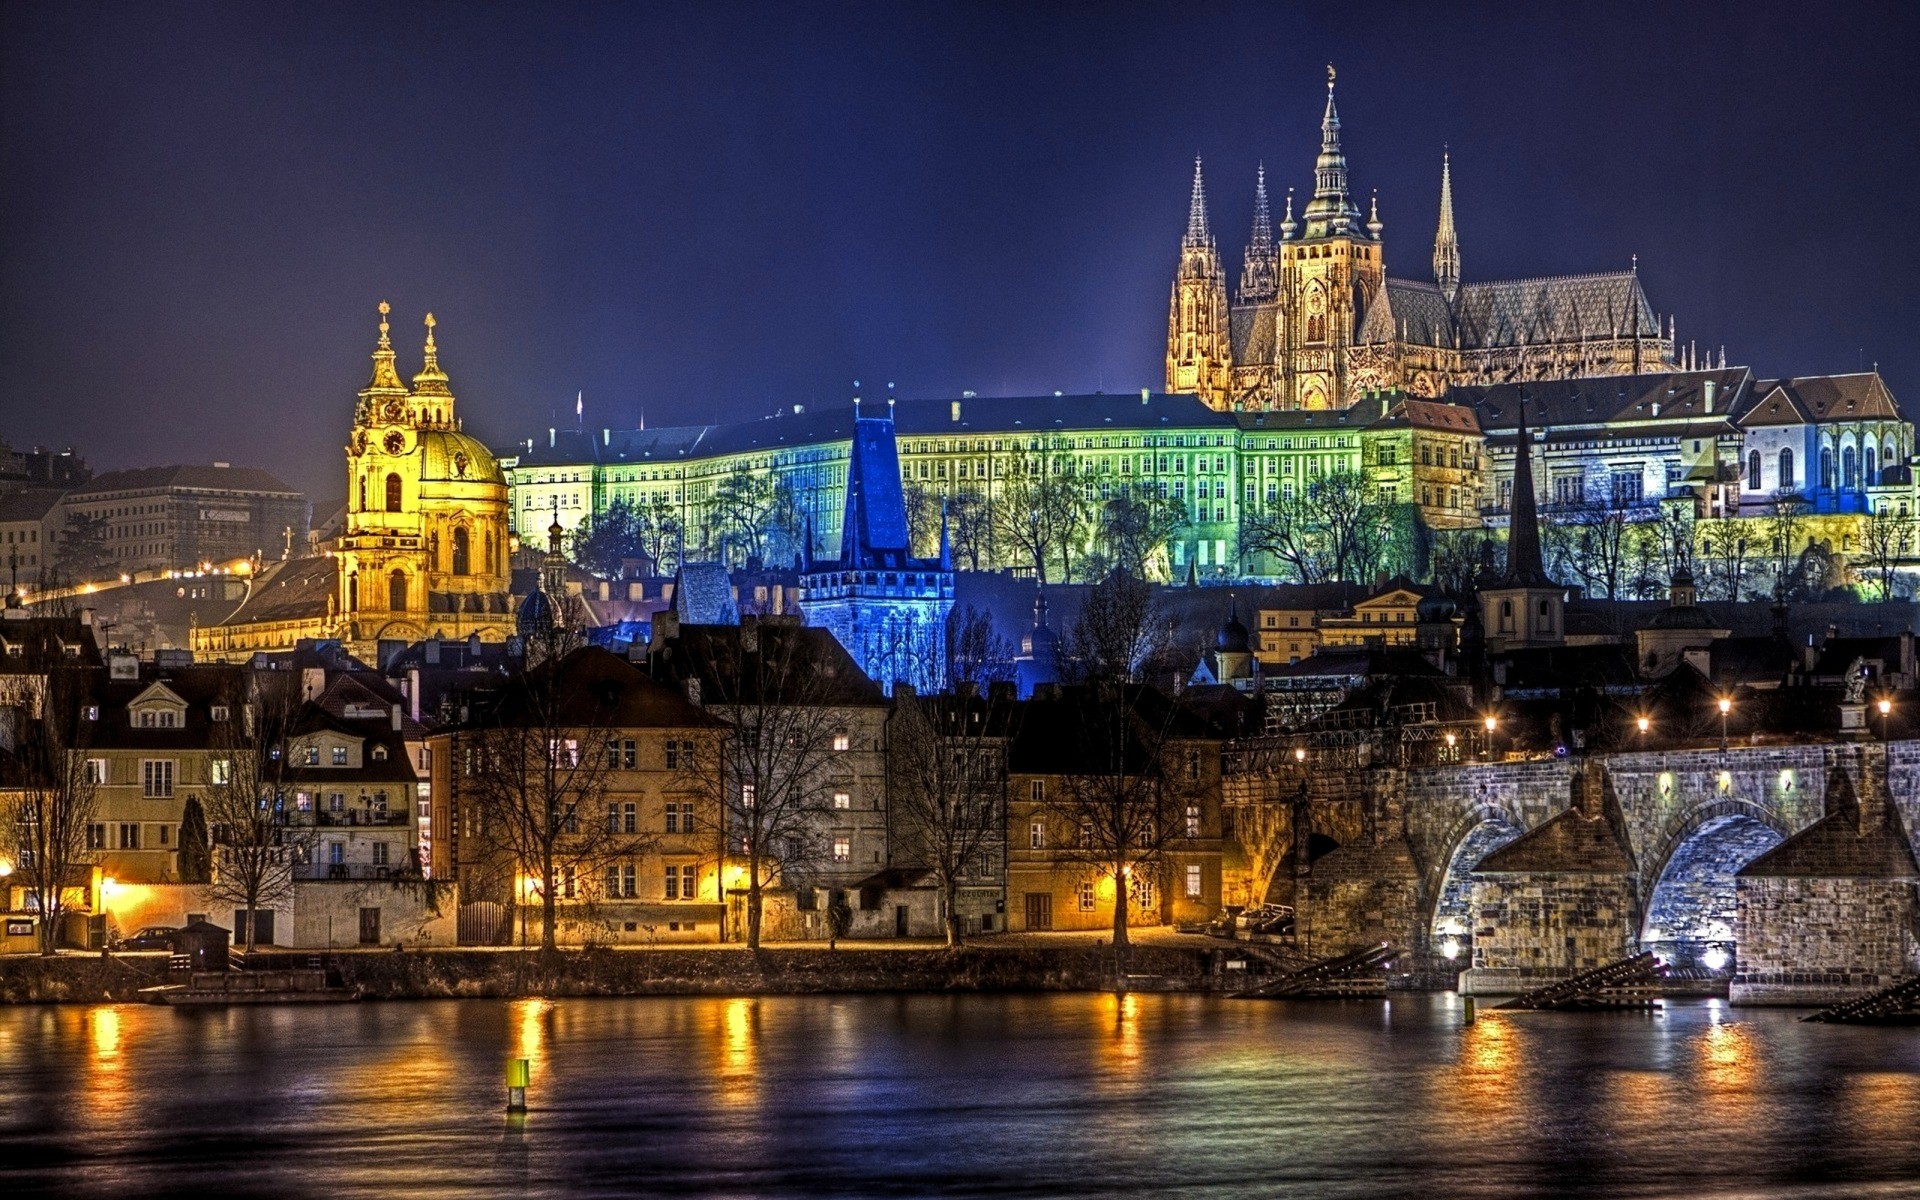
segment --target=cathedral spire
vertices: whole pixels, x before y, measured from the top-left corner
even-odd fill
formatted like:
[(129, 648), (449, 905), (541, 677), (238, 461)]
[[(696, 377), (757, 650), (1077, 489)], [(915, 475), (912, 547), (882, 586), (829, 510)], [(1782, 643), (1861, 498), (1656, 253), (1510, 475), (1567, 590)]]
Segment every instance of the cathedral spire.
[(1525, 404), (1528, 398), (1523, 391), (1517, 401), (1518, 419), (1515, 466), (1513, 479), (1511, 516), (1507, 553), (1507, 569), (1503, 583), (1510, 586), (1552, 585), (1544, 569), (1541, 550), (1536, 497), (1533, 482), (1530, 442), (1526, 424)]
[(1312, 238), (1334, 235), (1354, 235), (1357, 231), (1360, 215), (1349, 194), (1346, 162), (1340, 141), (1340, 122), (1334, 98), (1335, 70), (1330, 63), (1327, 69), (1327, 100), (1322, 123), (1322, 147), (1316, 163), (1314, 196), (1305, 209), (1306, 226), (1305, 237)]
[(1277, 258), (1274, 247), (1269, 201), (1264, 178), (1264, 164), (1260, 164), (1257, 175), (1253, 227), (1244, 258), (1238, 298), (1243, 303), (1269, 301), (1278, 295)]
[(1443, 150), (1443, 166), (1439, 218), (1433, 261), (1435, 281), (1451, 303), (1457, 298), (1460, 284), (1460, 258), (1452, 206), (1449, 151)]
[(389, 303), (383, 300), (378, 307), (380, 315), (378, 342), (372, 357), (374, 365), (368, 389), (382, 391), (397, 390), (404, 393), (405, 387), (397, 374), (388, 318), (391, 308)]
[(1196, 155), (1190, 202), (1189, 222), (1183, 242), (1186, 247), (1198, 247), (1212, 243), (1207, 211), (1201, 159)]

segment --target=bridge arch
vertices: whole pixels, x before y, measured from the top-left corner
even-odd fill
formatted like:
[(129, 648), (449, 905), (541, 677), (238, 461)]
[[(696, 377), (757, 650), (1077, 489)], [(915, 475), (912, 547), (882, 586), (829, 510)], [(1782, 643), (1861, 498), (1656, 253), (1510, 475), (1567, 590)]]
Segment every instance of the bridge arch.
[(1740, 869), (1785, 840), (1787, 831), (1776, 814), (1762, 804), (1727, 796), (1696, 807), (1671, 828), (1654, 855), (1644, 860), (1640, 875), (1640, 949), (1654, 951), (1677, 965), (1723, 968), (1737, 955), (1735, 877)]
[(1425, 938), (1433, 951), (1464, 965), (1471, 960), (1472, 909), (1472, 869), (1481, 859), (1526, 832), (1518, 815), (1501, 805), (1481, 802), (1460, 815), (1444, 839), (1445, 853), (1426, 872), (1423, 919), (1417, 933)]

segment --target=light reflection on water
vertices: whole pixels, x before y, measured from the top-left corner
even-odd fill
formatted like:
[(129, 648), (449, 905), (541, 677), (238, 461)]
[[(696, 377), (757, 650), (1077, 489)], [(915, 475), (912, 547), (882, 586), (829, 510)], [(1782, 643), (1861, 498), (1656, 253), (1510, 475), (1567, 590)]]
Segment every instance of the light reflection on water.
[[(369, 1196), (586, 1195), (1109, 1196), (1471, 1197), (1612, 1195), (1855, 1196), (1920, 1194), (1920, 1037), (1911, 1030), (1802, 1025), (1793, 1014), (1690, 1003), (1647, 1014), (1490, 1013), (1468, 1026), (1454, 997), (1411, 997), (1371, 1003), (1285, 1004), (1139, 994), (1112, 996), (714, 998), (423, 1003), (190, 1012), (140, 1007), (0, 1009), (0, 1194)], [(532, 1059), (531, 1114), (511, 1123), (504, 1115), (504, 1061)]]

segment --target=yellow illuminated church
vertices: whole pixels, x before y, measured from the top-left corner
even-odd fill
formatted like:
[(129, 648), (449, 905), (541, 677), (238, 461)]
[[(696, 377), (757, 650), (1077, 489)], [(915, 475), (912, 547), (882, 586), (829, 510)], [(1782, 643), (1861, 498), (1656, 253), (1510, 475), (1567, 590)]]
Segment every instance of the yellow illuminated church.
[(499, 463), (482, 442), (462, 432), (447, 376), (439, 364), (433, 315), (427, 314), (423, 364), (410, 389), (398, 374), (384, 301), (370, 382), (360, 391), (346, 451), (347, 503), (339, 534), (315, 554), (270, 565), (250, 579), (248, 595), (227, 621), (193, 630), (193, 650), (213, 659), (292, 649), (300, 639), (336, 639), (363, 661), (376, 662), (382, 647), (436, 637), (502, 642), (515, 630), (509, 588), (508, 487)]

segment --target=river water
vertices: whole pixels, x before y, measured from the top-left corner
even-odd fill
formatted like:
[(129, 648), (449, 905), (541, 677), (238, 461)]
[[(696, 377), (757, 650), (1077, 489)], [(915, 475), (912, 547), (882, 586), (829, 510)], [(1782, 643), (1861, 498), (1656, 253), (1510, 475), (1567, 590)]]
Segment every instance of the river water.
[[(1802, 1025), (1795, 1014), (1692, 1001), (1638, 1014), (1487, 1013), (1468, 1026), (1454, 996), (1293, 1004), (1184, 996), (1039, 995), (438, 1001), (190, 1012), (135, 1006), (0, 1009), (0, 1196), (967, 1196), (1392, 1197), (1640, 1196), (1811, 1197), (1920, 1196), (1920, 1030)], [(531, 1113), (518, 1120), (504, 1115), (504, 1062), (532, 1059)]]

